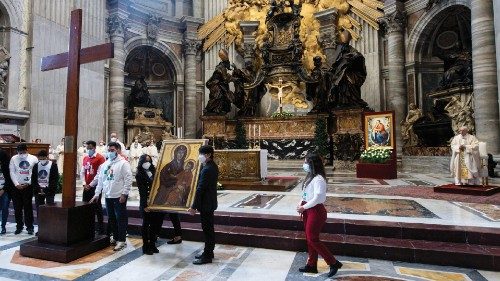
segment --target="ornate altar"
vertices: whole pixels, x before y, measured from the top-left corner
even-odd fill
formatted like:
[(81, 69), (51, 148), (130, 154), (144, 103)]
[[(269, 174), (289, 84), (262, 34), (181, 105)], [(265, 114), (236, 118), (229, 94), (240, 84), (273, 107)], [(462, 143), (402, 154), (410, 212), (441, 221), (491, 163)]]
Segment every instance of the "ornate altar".
[[(252, 143), (257, 145), (262, 149), (268, 150), (268, 157), (272, 159), (302, 159), (305, 155), (311, 146), (311, 142), (314, 138), (317, 118), (327, 119), (327, 115), (308, 116), (298, 116), (290, 118), (242, 118), (240, 119), (245, 127), (247, 139)], [(231, 148), (236, 135), (235, 131), (236, 127), (236, 121), (223, 116), (201, 116), (203, 133), (203, 138), (210, 139), (210, 143), (220, 140), (223, 140), (215, 146), (223, 148)]]
[(214, 155), (214, 160), (217, 164), (219, 169), (219, 181), (223, 184), (228, 181), (260, 181), (267, 177), (267, 150), (255, 149), (231, 149), (229, 150), (216, 150)]
[(141, 107), (133, 107), (133, 118), (126, 121), (127, 135), (127, 144), (130, 145), (136, 137), (143, 146), (149, 141), (158, 142), (169, 139), (173, 139), (172, 132), (172, 124), (162, 118), (162, 110), (153, 108)]

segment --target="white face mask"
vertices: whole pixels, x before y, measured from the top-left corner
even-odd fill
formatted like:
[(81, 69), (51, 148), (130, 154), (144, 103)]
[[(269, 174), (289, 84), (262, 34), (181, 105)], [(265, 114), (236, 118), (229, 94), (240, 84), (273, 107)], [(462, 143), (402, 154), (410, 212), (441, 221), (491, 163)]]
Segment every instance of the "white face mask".
[(204, 164), (205, 163), (207, 159), (205, 155), (201, 154), (200, 156), (199, 154), (199, 160), (201, 164)]
[(151, 164), (150, 162), (146, 162), (142, 164), (142, 167), (147, 170), (150, 168)]
[(309, 164), (305, 163), (303, 165), (303, 170), (307, 173), (311, 172), (310, 171), (310, 167)]
[(49, 160), (41, 160), (39, 161), (41, 165), (46, 166), (48, 164)]
[(117, 140), (117, 138), (115, 137), (111, 137), (111, 141), (114, 142), (118, 141)]
[(23, 159), (27, 157), (27, 153), (21, 153), (19, 154), (20, 158), (24, 158)]

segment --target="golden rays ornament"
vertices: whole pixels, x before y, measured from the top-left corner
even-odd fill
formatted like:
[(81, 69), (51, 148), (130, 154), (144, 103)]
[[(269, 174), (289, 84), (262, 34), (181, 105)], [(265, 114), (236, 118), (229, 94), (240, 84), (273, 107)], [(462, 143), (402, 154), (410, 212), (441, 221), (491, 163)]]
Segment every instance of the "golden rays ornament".
[[(337, 30), (343, 29), (350, 32), (354, 40), (359, 40), (362, 25), (353, 15), (368, 23), (371, 27), (377, 30), (380, 28), (376, 20), (384, 15), (382, 9), (384, 4), (381, 0), (277, 0), (277, 2), (288, 2), (293, 1), (297, 4), (302, 2), (300, 33), (300, 38), (304, 46), (303, 62), (307, 69), (311, 70), (313, 66), (312, 58), (316, 56), (324, 56), (317, 40), (319, 33), (319, 23), (315, 18), (314, 13), (333, 8), (338, 12)], [(205, 51), (209, 50), (217, 43), (223, 43), (228, 46), (234, 43), (237, 50), (242, 52), (243, 44), (243, 35), (239, 25), (239, 21), (259, 21), (260, 23), (256, 34), (256, 45), (258, 50), (262, 46), (266, 38), (266, 32), (267, 30), (265, 22), (270, 0), (229, 0), (227, 8), (222, 11), (222, 13), (216, 16), (199, 28), (198, 33), (199, 39), (204, 39), (203, 50)], [(284, 12), (290, 12), (290, 8), (286, 8)]]

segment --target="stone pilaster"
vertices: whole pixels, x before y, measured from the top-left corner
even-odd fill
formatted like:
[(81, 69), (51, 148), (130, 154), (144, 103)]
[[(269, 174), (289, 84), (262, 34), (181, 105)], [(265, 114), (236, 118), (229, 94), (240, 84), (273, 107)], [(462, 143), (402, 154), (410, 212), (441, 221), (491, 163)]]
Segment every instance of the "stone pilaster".
[(111, 41), (114, 45), (114, 56), (110, 61), (109, 70), (110, 68), (109, 88), (108, 131), (117, 133), (119, 139), (124, 140), (125, 135), (124, 132), (124, 111), (125, 107), (124, 96), (124, 66), (126, 58), (124, 47), (124, 33), (127, 27), (125, 19), (117, 15), (111, 15), (107, 21), (107, 26)]
[(488, 152), (493, 154), (500, 153), (500, 134), (499, 111), (499, 100), (497, 80), (497, 72), (494, 25), (493, 0), (471, 0), (471, 13), (472, 55), (473, 77), (474, 81), (473, 85), (475, 108), (475, 120), (476, 134), (479, 139), (488, 143)]
[(395, 111), (395, 139), (397, 143), (397, 151), (398, 155), (402, 155), (402, 143), (400, 122), (405, 119), (407, 108), (407, 94), (405, 68), (405, 49), (404, 34), (406, 23), (406, 17), (402, 5), (396, 7), (396, 10), (392, 13), (387, 15), (379, 20), (387, 36), (388, 60), (388, 68), (387, 99), (388, 109)]
[(320, 25), (320, 34), (318, 40), (324, 51), (326, 58), (326, 63), (323, 65), (332, 65), (334, 61), (333, 55), (335, 51), (337, 34), (337, 28), (338, 12), (336, 9), (332, 8), (314, 14), (315, 18), (319, 21)]
[(30, 84), (31, 56), (31, 40), (30, 27), (32, 19), (32, 6), (31, 1), (27, 0), (23, 0), (22, 3), (23, 7), (22, 20), (22, 25), (21, 30), (27, 33), (20, 37), (20, 49), (19, 82), (19, 89), (18, 104), (17, 109), (23, 111), (29, 110), (30, 98)]
[(202, 22), (202, 20), (189, 17), (183, 17), (181, 20), (184, 26), (184, 31), (183, 50), (185, 67), (184, 68), (184, 110), (185, 114), (184, 119), (184, 138), (196, 138), (197, 128), (197, 120), (201, 114), (201, 110), (197, 106), (197, 96), (196, 86), (197, 82), (196, 75), (196, 66), (197, 68), (196, 60), (197, 54), (200, 49), (201, 43), (197, 38), (197, 29)]

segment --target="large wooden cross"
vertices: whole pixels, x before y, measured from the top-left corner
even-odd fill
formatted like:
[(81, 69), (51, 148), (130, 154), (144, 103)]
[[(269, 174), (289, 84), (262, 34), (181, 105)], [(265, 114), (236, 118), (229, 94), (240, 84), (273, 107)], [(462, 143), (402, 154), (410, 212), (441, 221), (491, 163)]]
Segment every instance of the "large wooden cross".
[(82, 10), (78, 9), (71, 12), (70, 35), (70, 42), (68, 52), (49, 56), (42, 58), (41, 71), (45, 71), (68, 67), (65, 124), (64, 162), (63, 173), (62, 207), (67, 208), (74, 207), (76, 198), (76, 175), (78, 122), (80, 65), (105, 59), (114, 57), (112, 42), (82, 49), (81, 48), (82, 18)]

